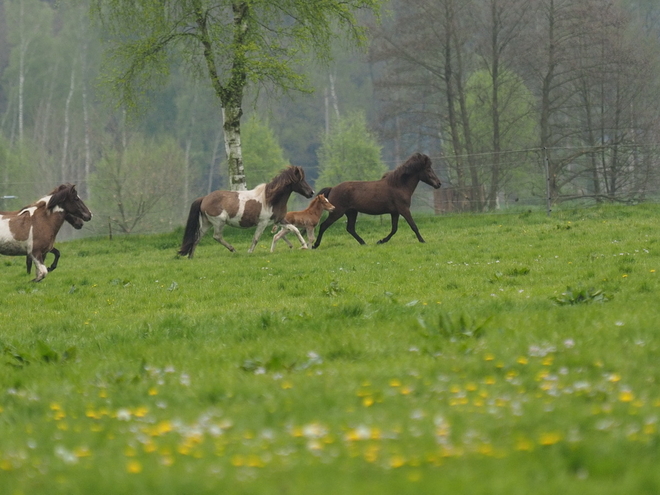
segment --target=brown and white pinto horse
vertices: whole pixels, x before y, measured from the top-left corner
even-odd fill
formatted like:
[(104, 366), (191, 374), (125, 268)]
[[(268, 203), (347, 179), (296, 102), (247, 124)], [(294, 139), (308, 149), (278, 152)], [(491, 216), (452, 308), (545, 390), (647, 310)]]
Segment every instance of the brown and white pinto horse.
[(27, 256), (35, 263), (37, 274), (33, 281), (37, 282), (42, 280), (49, 271), (43, 262), (47, 253), (52, 251), (56, 236), (64, 222), (67, 214), (85, 221), (89, 221), (93, 215), (77, 194), (74, 184), (63, 184), (44, 197), (16, 212), (0, 212), (0, 254), (12, 256)]
[(297, 235), (302, 245), (306, 247), (305, 241), (296, 227), (286, 223), (287, 203), (292, 191), (309, 198), (315, 193), (305, 180), (304, 170), (300, 167), (290, 166), (266, 184), (261, 184), (252, 190), (244, 191), (215, 191), (206, 196), (197, 199), (192, 203), (184, 233), (182, 245), (177, 253), (192, 258), (197, 244), (210, 227), (214, 227), (214, 239), (234, 253), (234, 247), (223, 239), (222, 232), (226, 225), (244, 228), (256, 227), (252, 243), (247, 253), (252, 253), (261, 235), (268, 225), (280, 224)]
[[(84, 222), (81, 218), (72, 215), (67, 213), (65, 217), (65, 221), (78, 230), (82, 229)], [(47, 269), (49, 273), (57, 268), (60, 255), (60, 251), (54, 247), (48, 252), (53, 254), (55, 258), (53, 262)], [(32, 267), (32, 259), (28, 254), (26, 257), (26, 263), (27, 273), (30, 274)], [(45, 255), (44, 256), (44, 264), (45, 262)]]
[(355, 228), (358, 212), (372, 215), (391, 214), (391, 230), (389, 234), (378, 242), (378, 244), (386, 243), (397, 232), (399, 216), (403, 216), (417, 237), (419, 242), (425, 243), (410, 212), (411, 198), (420, 180), (437, 189), (441, 187), (441, 183), (432, 168), (432, 162), (428, 156), (420, 153), (415, 153), (404, 163), (400, 165), (395, 169), (384, 174), (380, 180), (372, 181), (353, 181), (343, 182), (331, 188), (324, 188), (319, 193), (323, 193), (336, 208), (320, 226), (318, 236), (312, 248), (317, 248), (320, 244), (325, 230), (345, 214), (347, 218), (346, 230), (361, 244), (366, 243), (357, 233)]
[[(299, 230), (306, 229), (308, 242), (313, 243), (315, 239), (314, 229), (317, 226), (324, 211), (333, 212), (334, 206), (325, 198), (324, 194), (318, 194), (310, 203), (306, 210), (287, 212), (285, 219), (288, 223), (296, 226)], [(289, 231), (286, 228), (282, 227), (279, 233), (274, 236), (271, 251), (273, 251), (275, 244), (279, 239), (283, 239), (290, 248), (294, 247), (286, 237)], [(276, 224), (272, 230), (273, 234), (277, 231), (278, 227)]]

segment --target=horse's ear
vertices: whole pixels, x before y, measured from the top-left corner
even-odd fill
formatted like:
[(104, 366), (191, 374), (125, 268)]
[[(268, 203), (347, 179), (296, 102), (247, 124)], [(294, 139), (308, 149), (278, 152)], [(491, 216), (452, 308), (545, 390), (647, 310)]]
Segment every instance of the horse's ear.
[(303, 171), (302, 167), (296, 166), (295, 169), (295, 175), (297, 179), (301, 181), (304, 180), (305, 176), (304, 169)]
[(52, 194), (49, 201), (47, 205), (47, 209), (50, 209), (60, 204), (66, 200), (72, 190), (72, 186), (68, 185), (63, 185), (59, 186), (57, 190)]

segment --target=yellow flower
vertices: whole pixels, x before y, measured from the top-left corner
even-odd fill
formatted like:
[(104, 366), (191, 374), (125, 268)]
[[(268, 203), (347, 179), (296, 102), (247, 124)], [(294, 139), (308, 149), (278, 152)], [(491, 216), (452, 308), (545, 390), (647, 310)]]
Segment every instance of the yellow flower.
[(520, 356), (517, 360), (518, 363), (522, 365), (524, 365), (528, 364), (528, 359), (526, 357), (522, 356)]
[(489, 353), (486, 353), (488, 354), (484, 355), (484, 360), (487, 361), (492, 361), (496, 358), (495, 357), (493, 354)]
[(404, 395), (409, 395), (412, 391), (413, 390), (409, 387), (408, 386), (404, 386), (400, 391), (401, 394)]
[(523, 451), (531, 451), (533, 450), (533, 446), (532, 442), (524, 438), (519, 438), (516, 442), (516, 447), (515, 445), (516, 450)]
[(154, 396), (158, 394), (158, 391), (156, 387), (152, 387), (148, 390), (148, 393), (150, 396)]
[(559, 442), (562, 438), (560, 434), (556, 432), (548, 432), (540, 434), (539, 442), (541, 445), (548, 446), (553, 445)]
[(79, 446), (81, 447), (77, 447), (74, 451), (74, 455), (79, 458), (83, 457), (87, 457), (91, 456), (91, 452), (88, 448), (84, 446)]
[(632, 402), (634, 399), (634, 394), (629, 390), (622, 390), (619, 395), (619, 400), (623, 402)]
[(365, 407), (369, 407), (373, 405), (374, 401), (375, 400), (371, 397), (369, 396), (363, 398), (362, 403)]
[(149, 409), (144, 406), (141, 406), (134, 409), (133, 414), (134, 416), (139, 417), (143, 417), (147, 414), (148, 410)]
[(284, 389), (290, 389), (294, 386), (293, 385), (291, 382), (287, 381), (283, 381), (281, 385), (281, 388)]
[(405, 465), (405, 459), (400, 455), (396, 455), (391, 458), (390, 459), (389, 463), (390, 467), (395, 468), (399, 468)]
[(392, 387), (397, 387), (401, 386), (402, 383), (401, 382), (399, 379), (393, 378), (394, 379), (390, 379), (389, 384)]
[(168, 420), (163, 420), (156, 425), (155, 431), (156, 431), (158, 435), (162, 435), (171, 431), (172, 431), (172, 425), (170, 421)]
[(137, 474), (142, 472), (143, 468), (140, 462), (136, 460), (132, 460), (134, 461), (130, 461), (127, 465), (127, 472), (134, 474)]

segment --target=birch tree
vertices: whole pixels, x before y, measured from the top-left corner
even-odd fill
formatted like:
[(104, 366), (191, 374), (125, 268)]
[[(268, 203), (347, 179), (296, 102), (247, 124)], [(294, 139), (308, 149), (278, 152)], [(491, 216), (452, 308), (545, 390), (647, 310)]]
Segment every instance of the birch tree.
[(240, 128), (245, 91), (252, 84), (268, 84), (285, 91), (308, 89), (308, 84), (296, 66), (312, 54), (320, 63), (330, 60), (330, 42), (339, 30), (343, 38), (360, 46), (365, 40), (365, 30), (359, 25), (356, 14), (362, 9), (377, 13), (381, 0), (159, 0), (97, 0), (92, 10), (105, 29), (112, 70), (108, 78), (121, 105), (136, 108), (139, 95), (168, 76), (168, 70), (172, 63), (184, 63), (190, 67), (189, 74), (207, 79), (220, 103), (231, 190), (245, 189), (246, 180), (242, 157)]

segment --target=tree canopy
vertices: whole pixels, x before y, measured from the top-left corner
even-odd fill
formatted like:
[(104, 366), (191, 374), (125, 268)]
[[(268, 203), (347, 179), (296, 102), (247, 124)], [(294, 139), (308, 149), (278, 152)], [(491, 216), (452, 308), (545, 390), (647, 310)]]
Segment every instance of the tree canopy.
[(279, 90), (306, 90), (309, 86), (298, 65), (313, 55), (320, 64), (330, 59), (332, 38), (340, 31), (346, 41), (361, 45), (365, 40), (365, 31), (358, 23), (356, 12), (362, 9), (378, 12), (381, 0), (165, 0), (98, 0), (93, 11), (105, 29), (110, 65), (107, 77), (120, 102), (130, 108), (136, 106), (137, 97), (167, 77), (173, 60), (185, 64), (193, 75), (202, 76), (211, 84), (222, 108), (226, 153), (228, 160), (231, 189), (244, 189), (246, 180), (243, 166), (240, 130), (244, 92), (250, 84), (267, 84)]

